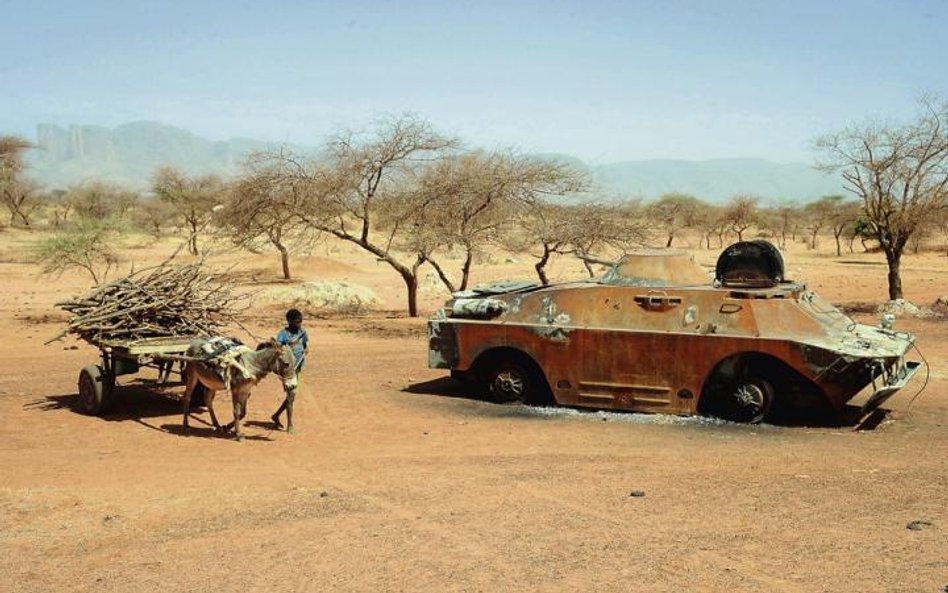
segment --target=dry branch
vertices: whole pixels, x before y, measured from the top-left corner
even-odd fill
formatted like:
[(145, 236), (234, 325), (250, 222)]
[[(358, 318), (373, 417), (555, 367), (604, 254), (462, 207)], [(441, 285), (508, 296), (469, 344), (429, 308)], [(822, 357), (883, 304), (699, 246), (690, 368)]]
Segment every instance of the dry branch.
[(215, 334), (218, 329), (237, 322), (236, 315), (245, 308), (246, 295), (235, 294), (233, 286), (224, 283), (205, 271), (203, 262), (176, 265), (166, 261), (158, 266), (139, 271), (112, 282), (101, 284), (84, 295), (55, 304), (73, 315), (66, 329), (47, 343), (73, 334), (93, 344), (115, 340), (130, 341), (147, 338)]

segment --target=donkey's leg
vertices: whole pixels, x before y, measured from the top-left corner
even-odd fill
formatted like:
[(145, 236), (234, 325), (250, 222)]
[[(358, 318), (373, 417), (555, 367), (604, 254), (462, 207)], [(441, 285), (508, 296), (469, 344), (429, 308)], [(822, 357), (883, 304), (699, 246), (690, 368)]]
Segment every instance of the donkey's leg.
[(241, 428), (241, 421), (244, 417), (246, 413), (247, 396), (239, 391), (233, 393), (233, 413), (234, 417), (233, 426), (234, 424), (235, 437), (237, 441), (242, 441), (244, 438)]
[[(241, 420), (246, 416), (247, 410), (247, 398), (235, 393), (232, 397), (234, 408), (234, 420), (224, 426), (223, 428), (225, 432), (229, 431), (234, 428), (238, 419)], [(238, 416), (237, 406), (240, 405), (240, 411)]]
[(216, 392), (205, 387), (205, 403), (212, 421), (213, 427), (219, 432), (226, 432), (226, 428), (222, 427), (217, 419), (213, 404)]

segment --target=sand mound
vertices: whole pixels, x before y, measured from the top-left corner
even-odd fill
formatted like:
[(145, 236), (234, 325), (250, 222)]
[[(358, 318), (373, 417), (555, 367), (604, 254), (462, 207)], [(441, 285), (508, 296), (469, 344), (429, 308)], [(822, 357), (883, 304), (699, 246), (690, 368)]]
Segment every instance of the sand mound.
[(338, 312), (357, 313), (372, 309), (380, 304), (379, 297), (368, 287), (342, 281), (340, 282), (307, 282), (294, 286), (269, 289), (259, 296), (259, 300), (270, 303), (280, 303), (286, 306), (291, 306), (313, 310), (325, 309)]
[(918, 306), (905, 299), (895, 299), (887, 302), (879, 306), (876, 311), (879, 314), (891, 314), (897, 317), (903, 316), (920, 317), (928, 317), (932, 315), (932, 311), (927, 308)]

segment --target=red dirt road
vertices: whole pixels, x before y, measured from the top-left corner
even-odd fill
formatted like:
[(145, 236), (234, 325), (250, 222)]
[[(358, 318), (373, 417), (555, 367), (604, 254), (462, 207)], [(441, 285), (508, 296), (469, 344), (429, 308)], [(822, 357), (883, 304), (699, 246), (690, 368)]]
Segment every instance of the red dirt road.
[[(73, 409), (78, 369), (95, 362), (96, 350), (70, 341), (42, 346), (63, 324), (51, 304), (84, 288), (82, 278), (38, 279), (29, 264), (0, 263), (0, 280), (6, 285), (0, 305), (0, 592), (86, 592), (479, 591), (938, 592), (948, 584), (948, 321), (899, 320), (899, 327), (915, 332), (933, 370), (926, 391), (910, 406), (921, 377), (886, 405), (892, 412), (877, 429), (740, 426), (691, 419), (500, 406), (477, 400), (426, 367), (425, 322), (376, 314), (363, 318), (309, 319), (314, 359), (298, 402), (298, 433), (290, 436), (265, 424), (280, 398), (278, 380), (265, 378), (251, 399), (245, 443), (217, 437), (204, 422), (194, 421), (189, 437), (180, 433), (180, 406), (147, 388), (126, 389), (114, 411), (104, 418), (86, 417)], [(883, 294), (884, 270), (866, 256), (822, 260), (788, 257), (789, 270), (838, 303)], [(300, 268), (305, 277), (340, 275), (375, 288), (393, 309), (401, 304), (396, 276), (353, 254), (353, 266), (340, 271), (313, 257)], [(923, 304), (948, 291), (948, 261), (931, 254), (904, 262), (909, 297)], [(261, 336), (278, 328), (279, 314), (267, 309), (254, 328)], [(222, 418), (231, 418), (224, 399), (218, 398)], [(440, 297), (432, 296), (423, 304), (428, 311)], [(504, 273), (499, 264), (483, 274)]]

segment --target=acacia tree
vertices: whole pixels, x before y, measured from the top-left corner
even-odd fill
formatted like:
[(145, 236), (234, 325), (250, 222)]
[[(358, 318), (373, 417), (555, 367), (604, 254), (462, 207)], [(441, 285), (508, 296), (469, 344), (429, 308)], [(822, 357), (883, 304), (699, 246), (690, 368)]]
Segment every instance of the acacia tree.
[[(628, 216), (624, 206), (607, 206), (595, 203), (584, 203), (576, 205), (564, 205), (545, 200), (538, 200), (523, 206), (510, 235), (506, 237), (505, 244), (511, 249), (530, 253), (536, 260), (534, 267), (541, 284), (550, 284), (546, 268), (555, 255), (567, 255), (588, 256), (591, 249), (601, 245), (611, 245), (624, 250), (643, 243), (647, 234), (645, 225), (636, 217)], [(584, 259), (589, 272), (588, 261)]]
[(885, 254), (888, 267), (888, 291), (890, 300), (903, 297), (900, 263), (906, 244), (922, 223), (947, 205), (948, 197), (948, 103), (925, 98), (920, 101), (920, 111), (914, 120), (903, 124), (872, 123), (855, 126), (817, 138), (815, 147), (822, 152), (822, 160), (817, 164), (822, 170), (841, 173), (846, 188), (862, 200), (866, 220)]
[(189, 254), (198, 255), (198, 235), (209, 221), (212, 210), (223, 198), (225, 187), (221, 179), (214, 175), (196, 176), (189, 176), (174, 167), (165, 166), (158, 169), (152, 177), (152, 190), (159, 199), (174, 206), (182, 223), (189, 233), (187, 241)]
[(161, 237), (165, 228), (177, 217), (177, 212), (172, 204), (150, 196), (148, 197), (140, 197), (136, 203), (132, 212), (131, 217), (135, 225), (152, 235), (156, 239)]
[[(576, 252), (575, 241), (578, 235), (573, 212), (567, 206), (543, 201), (538, 201), (523, 209), (518, 219), (515, 234), (508, 238), (507, 245), (516, 251), (527, 251), (537, 260), (534, 267), (540, 281), (544, 285), (549, 284), (549, 279), (545, 268), (554, 254), (572, 254)], [(539, 253), (532, 251), (537, 245), (540, 249)]]
[(40, 242), (36, 247), (37, 262), (42, 265), (42, 273), (58, 276), (70, 269), (82, 269), (90, 275), (94, 283), (98, 284), (106, 279), (109, 273), (119, 262), (119, 257), (114, 245), (122, 230), (122, 226), (113, 219), (97, 219), (83, 218), (60, 230)]
[[(508, 152), (492, 152), (472, 151), (443, 159), (425, 168), (419, 176), (411, 201), (415, 203), (412, 210), (416, 215), (415, 230), (411, 235), (411, 247), (432, 266), (445, 286), (452, 292), (467, 289), (475, 254), (496, 238), (518, 206), (533, 203), (545, 196), (561, 197), (583, 191), (589, 185), (586, 176), (563, 163), (531, 159)], [(456, 285), (443, 264), (443, 253), (459, 247), (463, 255)]]
[(810, 233), (809, 249), (816, 249), (818, 234), (828, 223), (832, 216), (834, 205), (830, 196), (827, 196), (816, 201), (806, 204), (803, 209), (805, 227)]
[(677, 233), (682, 230), (694, 227), (698, 221), (704, 205), (701, 200), (692, 195), (683, 193), (666, 193), (661, 196), (653, 203), (647, 207), (647, 215), (661, 224), (667, 236), (665, 247), (671, 247)]
[(756, 223), (757, 210), (760, 199), (756, 196), (745, 194), (740, 194), (731, 198), (724, 208), (722, 215), (728, 229), (735, 233), (738, 237), (738, 241), (743, 241), (743, 234)]
[(711, 248), (711, 238), (715, 236), (719, 239), (719, 247), (723, 247), (723, 238), (724, 234), (729, 227), (729, 223), (725, 216), (724, 207), (711, 204), (705, 204), (702, 208), (696, 227), (701, 231), (705, 241), (706, 250)]
[(945, 208), (938, 212), (935, 218), (934, 223), (935, 226), (941, 234), (944, 240), (944, 248), (948, 255), (948, 208)]
[(411, 317), (417, 316), (418, 269), (427, 259), (422, 255), (413, 252), (406, 261), (395, 250), (398, 240), (415, 229), (412, 223), (418, 218), (412, 208), (392, 209), (393, 204), (400, 204), (396, 197), (405, 193), (405, 189), (414, 179), (423, 163), (442, 157), (445, 152), (457, 146), (457, 141), (435, 132), (429, 123), (410, 115), (384, 120), (365, 134), (345, 133), (330, 140), (321, 159), (304, 160), (282, 151), (269, 153), (267, 164), (284, 177), (293, 194), (300, 220), (311, 229), (327, 233), (356, 245), (383, 261), (400, 275), (406, 285), (408, 312)]
[(785, 249), (786, 245), (787, 234), (790, 233), (793, 240), (796, 235), (796, 230), (799, 225), (802, 214), (801, 208), (794, 202), (787, 202), (779, 204), (772, 209), (772, 213), (775, 223), (775, 234), (779, 234), (780, 238), (780, 247)]
[(647, 217), (643, 216), (639, 201), (635, 199), (629, 199), (618, 203), (608, 204), (590, 202), (577, 205), (569, 208), (576, 218), (577, 227), (575, 236), (571, 242), (575, 249), (575, 253), (581, 260), (590, 278), (596, 276), (592, 264), (606, 262), (595, 255), (598, 251), (609, 247), (625, 252), (644, 244), (649, 228)]
[(787, 203), (777, 203), (779, 204), (763, 207), (758, 210), (756, 224), (761, 231), (766, 231), (776, 244), (782, 248), (785, 246), (787, 234), (791, 226), (792, 214), (790, 214), (791, 208)]
[(817, 242), (817, 234), (824, 228), (830, 229), (833, 234), (836, 244), (836, 255), (841, 256), (841, 237), (846, 230), (854, 227), (859, 216), (860, 206), (858, 202), (852, 201), (847, 201), (845, 197), (840, 195), (828, 195), (806, 205), (803, 210), (807, 223), (807, 227), (812, 233), (811, 237), (810, 248), (815, 250)]
[(135, 204), (138, 198), (137, 193), (122, 187), (102, 181), (92, 181), (68, 188), (63, 198), (68, 204), (70, 210), (80, 217), (94, 219), (103, 219), (111, 217), (123, 218)]
[(848, 240), (850, 253), (854, 252), (853, 244), (857, 237), (860, 241), (864, 253), (869, 253), (869, 248), (866, 241), (873, 240), (875, 235), (871, 225), (865, 218), (860, 204), (859, 212), (853, 223), (849, 228)]
[(253, 156), (248, 163), (248, 172), (232, 185), (227, 199), (216, 220), (236, 245), (255, 252), (259, 250), (262, 243), (272, 245), (280, 255), (283, 278), (288, 280), (292, 279), (289, 259), (291, 249), (295, 252), (307, 245), (308, 237), (303, 233), (304, 227), (294, 208), (294, 189), (273, 169), (255, 167)]
[[(859, 202), (852, 200), (847, 200), (842, 196), (832, 196), (834, 202), (832, 211), (829, 220), (829, 226), (833, 233), (836, 244), (836, 253), (837, 257), (841, 256), (841, 237), (848, 230), (855, 229), (863, 208)], [(850, 241), (850, 252), (852, 252), (852, 241)]]
[(33, 144), (17, 136), (7, 135), (0, 137), (0, 198), (9, 212), (11, 226), (18, 223), (27, 228), (31, 225), (29, 218), (33, 211), (39, 204), (37, 198), (40, 186), (31, 180), (25, 178), (23, 174), (25, 168), (24, 155), (27, 150), (34, 148)]
[(40, 206), (43, 211), (43, 215), (50, 219), (50, 225), (54, 228), (59, 228), (67, 222), (72, 212), (73, 205), (65, 198), (67, 191), (62, 189), (53, 189), (45, 191), (39, 196)]

